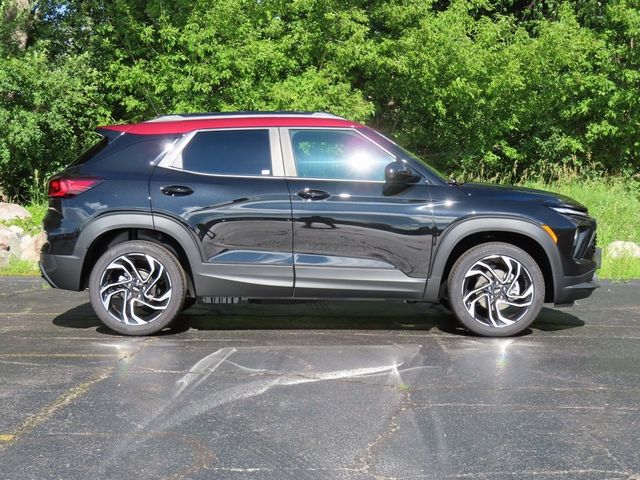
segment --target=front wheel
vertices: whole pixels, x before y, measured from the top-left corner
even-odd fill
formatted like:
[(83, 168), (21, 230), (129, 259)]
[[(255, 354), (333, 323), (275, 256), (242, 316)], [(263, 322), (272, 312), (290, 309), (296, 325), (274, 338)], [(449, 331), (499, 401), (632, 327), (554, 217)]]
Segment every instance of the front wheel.
[(170, 325), (182, 310), (186, 292), (186, 276), (176, 257), (168, 250), (157, 244), (145, 241), (128, 241), (117, 245), (105, 252), (96, 263), (90, 275), (89, 286), (91, 304), (101, 321), (112, 330), (127, 335), (147, 335), (155, 333)]
[(448, 295), (452, 311), (463, 326), (476, 333), (484, 336), (503, 337), (517, 334), (529, 326), (540, 313), (545, 296), (545, 284), (541, 270), (533, 258), (523, 250), (513, 245), (500, 242), (493, 242), (476, 246), (464, 253), (454, 265), (448, 279)]

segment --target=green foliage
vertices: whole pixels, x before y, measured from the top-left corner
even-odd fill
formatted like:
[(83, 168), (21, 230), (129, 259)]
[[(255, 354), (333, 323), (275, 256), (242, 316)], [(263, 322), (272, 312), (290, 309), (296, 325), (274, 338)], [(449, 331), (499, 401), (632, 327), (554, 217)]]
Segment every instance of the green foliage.
[(633, 18), (639, 14), (637, 8), (623, 7), (630, 2), (614, 1), (606, 11), (611, 26), (617, 25), (617, 33), (589, 29), (579, 23), (572, 8), (566, 2), (557, 8), (557, 18), (521, 22), (513, 15), (484, 15), (479, 17), (471, 2), (458, 1), (442, 12), (415, 7), (412, 16), (406, 17), (406, 5), (391, 5), (381, 10), (379, 22), (391, 28), (391, 35), (380, 43), (382, 54), (374, 68), (370, 92), (376, 105), (386, 105), (377, 109), (376, 122), (386, 128), (391, 127), (403, 143), (424, 154), (440, 167), (474, 176), (495, 176), (514, 182), (526, 172), (540, 172), (550, 164), (578, 167), (594, 163), (609, 171), (619, 171), (624, 167), (638, 168), (640, 121), (638, 93), (639, 57), (630, 43), (637, 33)]
[[(23, 228), (28, 235), (38, 235), (42, 230), (42, 222), (48, 208), (48, 203), (32, 203), (25, 207), (32, 216), (27, 219), (16, 219), (9, 221), (0, 222), (1, 224), (9, 226), (13, 225)], [(33, 262), (16, 258), (17, 257), (10, 257), (8, 264), (0, 269), (0, 275), (39, 275), (39, 271), (37, 262)]]
[(98, 92), (98, 72), (89, 66), (87, 54), (65, 57), (52, 62), (48, 57), (45, 46), (41, 45), (16, 56), (0, 59), (0, 188), (10, 196), (23, 196), (28, 192), (34, 197), (44, 190), (42, 179), (54, 173), (70, 162), (86, 146), (87, 136), (91, 134), (97, 123), (107, 118), (107, 111)]
[[(640, 211), (640, 184), (631, 182), (628, 177), (596, 177), (585, 180), (570, 175), (566, 175), (554, 183), (548, 183), (532, 181), (524, 182), (524, 186), (556, 192), (573, 198), (587, 206), (590, 212), (598, 221), (598, 243), (599, 247), (605, 247), (615, 240), (631, 241), (640, 244), (640, 215), (636, 214)], [(640, 259), (626, 258), (613, 259), (606, 256), (605, 250), (602, 267), (597, 274), (602, 278), (609, 278), (618, 280), (636, 278), (640, 278)]]
[(15, 257), (11, 257), (7, 265), (0, 268), (0, 276), (30, 276), (39, 275), (39, 271), (37, 263), (25, 260), (19, 259)]
[(567, 170), (637, 174), (640, 161), (640, 0), (546, 0), (390, 0), (374, 2), (363, 0), (91, 0), (0, 0), (0, 101), (0, 188), (10, 195), (24, 199), (42, 195), (40, 187), (33, 189), (35, 171), (39, 172), (39, 182), (72, 160), (91, 140), (90, 131), (100, 123), (141, 121), (161, 113), (240, 110), (326, 110), (374, 125), (425, 156), (444, 171), (466, 177), (483, 177), (508, 182), (534, 177), (553, 180)]
[[(102, 41), (100, 48), (114, 56), (105, 85), (117, 111), (125, 118), (142, 119), (162, 113), (198, 111), (259, 110), (287, 109), (326, 110), (363, 120), (372, 113), (374, 107), (352, 85), (347, 71), (352, 55), (365, 42), (366, 24), (360, 23), (366, 19), (360, 10), (345, 8), (341, 2), (280, 1), (224, 0), (213, 2), (196, 2), (189, 15), (183, 15), (179, 22), (168, 12), (160, 12), (152, 21), (140, 22), (124, 1), (115, 3), (119, 25), (105, 24), (100, 27)], [(124, 40), (116, 32), (123, 21), (129, 27)]]
[(42, 231), (42, 223), (48, 209), (48, 202), (43, 202), (41, 203), (32, 203), (26, 206), (27, 211), (31, 214), (31, 218), (21, 219), (16, 219), (8, 221), (2, 221), (0, 223), (7, 226), (14, 225), (20, 227), (27, 233), (31, 235), (36, 235)]
[[(35, 233), (46, 210), (43, 203), (46, 178), (66, 165), (93, 141), (92, 130), (101, 123), (141, 121), (161, 113), (240, 110), (324, 110), (368, 123), (388, 133), (448, 173), (557, 190), (586, 204), (598, 219), (601, 246), (616, 239), (640, 242), (640, 216), (628, 214), (640, 209), (640, 0), (385, 0), (173, 0), (0, 0), (0, 190), (13, 198), (34, 201), (33, 219), (19, 224)], [(601, 276), (616, 278), (640, 277), (639, 261), (605, 259)], [(35, 273), (34, 266), (14, 261), (3, 273)]]

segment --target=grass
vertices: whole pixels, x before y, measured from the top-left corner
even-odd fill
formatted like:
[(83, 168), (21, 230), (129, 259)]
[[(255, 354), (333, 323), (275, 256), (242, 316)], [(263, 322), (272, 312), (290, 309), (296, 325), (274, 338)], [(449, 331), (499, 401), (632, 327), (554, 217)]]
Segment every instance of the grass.
[[(46, 203), (35, 203), (24, 207), (32, 214), (29, 219), (24, 219), (0, 222), (0, 224), (9, 226), (14, 225), (20, 227), (30, 235), (36, 235), (42, 230), (42, 221), (46, 213), (48, 206)], [(38, 275), (40, 274), (37, 263), (10, 257), (9, 263), (0, 269), (0, 275), (25, 276)]]
[[(592, 179), (584, 179), (574, 176), (568, 176), (564, 179), (554, 183), (547, 183), (536, 181), (523, 182), (523, 186), (556, 192), (571, 197), (587, 206), (590, 212), (598, 221), (598, 243), (601, 248), (616, 240), (630, 241), (640, 243), (640, 187), (638, 183), (623, 177), (608, 177)], [(603, 257), (603, 264), (598, 273), (599, 277), (617, 280), (640, 278), (640, 259), (626, 258), (613, 259), (608, 257), (605, 250)], [(40, 231), (42, 219), (47, 211), (47, 204), (34, 204), (26, 207), (32, 215), (31, 219), (12, 221), (10, 224), (19, 226), (32, 235)], [(0, 269), (0, 275), (31, 275), (39, 273), (36, 265), (29, 262), (12, 259), (6, 267)]]
[(36, 262), (33, 262), (16, 258), (17, 257), (10, 257), (8, 264), (4, 267), (0, 269), (0, 275), (7, 276), (29, 276), (40, 275), (40, 272)]
[[(590, 214), (598, 220), (598, 246), (605, 247), (615, 240), (630, 241), (640, 244), (640, 189), (626, 178), (618, 177), (596, 179), (565, 181), (549, 184), (538, 182), (525, 182), (523, 186), (556, 192), (570, 197), (582, 203), (589, 208)], [(640, 259), (628, 258), (608, 258), (605, 249), (603, 253), (602, 266), (598, 273), (599, 277), (617, 280), (640, 278)]]
[(7, 226), (14, 225), (23, 228), (25, 232), (31, 235), (34, 235), (40, 232), (42, 228), (42, 221), (47, 211), (48, 207), (48, 203), (34, 203), (36, 204), (31, 204), (24, 207), (28, 210), (31, 215), (31, 217), (27, 219), (13, 220), (0, 222), (0, 224), (7, 225)]

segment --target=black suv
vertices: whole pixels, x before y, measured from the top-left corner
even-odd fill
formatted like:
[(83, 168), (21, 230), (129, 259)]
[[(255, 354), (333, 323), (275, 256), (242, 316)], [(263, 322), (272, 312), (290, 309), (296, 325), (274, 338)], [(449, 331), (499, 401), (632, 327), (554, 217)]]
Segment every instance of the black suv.
[(544, 301), (562, 305), (589, 296), (598, 285), (594, 274), (599, 265), (599, 251), (596, 247), (596, 224), (583, 205), (563, 196), (529, 189), (447, 181), (429, 165), (367, 126), (328, 114), (291, 112), (169, 115), (138, 124), (100, 127), (101, 140), (61, 173), (51, 178), (49, 186), (50, 207), (43, 224), (49, 238), (42, 250), (40, 267), (44, 278), (54, 287), (72, 290), (89, 289), (91, 302), (99, 318), (111, 329), (129, 335), (149, 335), (168, 326), (200, 296), (209, 302), (235, 303), (241, 299), (390, 299), (446, 303), (464, 327), (481, 335), (504, 336), (519, 333), (537, 317)]

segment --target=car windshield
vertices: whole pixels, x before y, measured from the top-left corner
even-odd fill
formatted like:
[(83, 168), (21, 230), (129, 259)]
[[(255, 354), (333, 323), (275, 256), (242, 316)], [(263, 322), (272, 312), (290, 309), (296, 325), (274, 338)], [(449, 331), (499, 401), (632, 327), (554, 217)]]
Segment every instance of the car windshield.
[(411, 152), (399, 145), (397, 143), (381, 134), (375, 130), (365, 126), (363, 133), (372, 140), (388, 150), (398, 158), (405, 159), (411, 159), (421, 164), (437, 177), (444, 182), (448, 182), (448, 177), (425, 160), (416, 154)]

